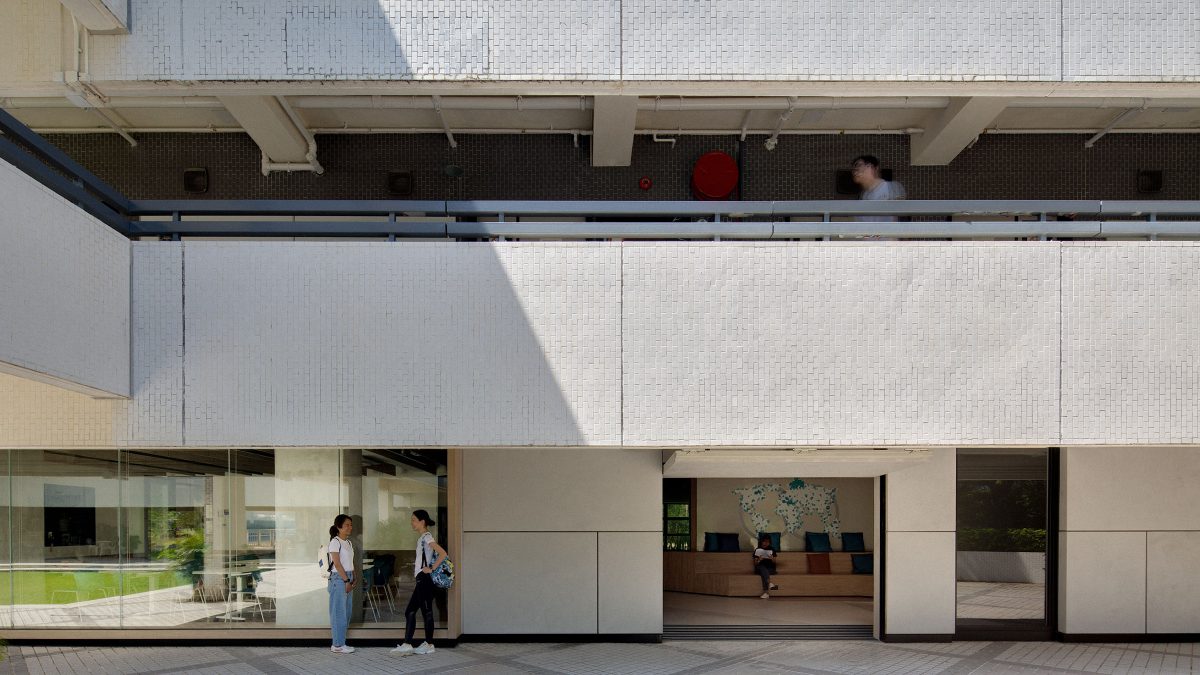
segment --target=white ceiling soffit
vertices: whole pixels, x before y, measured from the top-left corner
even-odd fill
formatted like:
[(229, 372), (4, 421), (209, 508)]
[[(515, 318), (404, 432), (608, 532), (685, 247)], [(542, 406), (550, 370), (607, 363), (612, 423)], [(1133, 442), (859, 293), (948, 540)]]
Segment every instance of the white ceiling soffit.
[(739, 449), (694, 449), (673, 451), (663, 464), (663, 476), (670, 478), (780, 478), (800, 476), (811, 477), (873, 477), (910, 467), (915, 463), (927, 461), (932, 454), (928, 449), (914, 448), (835, 449), (798, 448), (775, 450)]
[[(808, 134), (873, 133), (922, 134), (938, 141), (929, 159), (944, 158), (980, 133), (1093, 133), (1106, 128), (1123, 110), (1138, 109), (1138, 116), (1123, 119), (1111, 133), (1200, 132), (1200, 98), (1027, 98), (1011, 100), (989, 123), (979, 121), (988, 115), (953, 114), (947, 107), (954, 99), (943, 97), (902, 98), (738, 97), (674, 97), (610, 97), (622, 104), (621, 144), (600, 144), (606, 148), (621, 148), (621, 162), (629, 144), (628, 112), (635, 107), (634, 133), (641, 135), (730, 135)], [(532, 133), (589, 134), (597, 131), (592, 118), (617, 120), (595, 110), (595, 96), (442, 96), (440, 117), (430, 97), (310, 95), (276, 99), (272, 97), (148, 96), (109, 97), (103, 107), (121, 118), (125, 132), (249, 132), (262, 138), (273, 161), (295, 161), (308, 151), (301, 139), (304, 133), (444, 133), (443, 121), (457, 133)], [(92, 111), (82, 110), (63, 97), (0, 98), (0, 105), (39, 132), (110, 132), (111, 126)], [(288, 111), (287, 120), (278, 111), (285, 105)], [(250, 110), (242, 101), (257, 103)], [(272, 138), (282, 131), (287, 138)]]

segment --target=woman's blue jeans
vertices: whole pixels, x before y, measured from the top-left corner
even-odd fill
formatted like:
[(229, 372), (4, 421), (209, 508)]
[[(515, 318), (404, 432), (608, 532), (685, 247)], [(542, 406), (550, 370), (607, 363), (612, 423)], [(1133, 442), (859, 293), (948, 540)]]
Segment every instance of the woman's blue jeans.
[[(345, 583), (335, 571), (330, 576), (328, 584), (329, 600), (329, 609), (332, 638), (332, 646), (340, 647), (346, 645), (346, 637), (352, 605), (353, 592), (347, 593), (345, 589)], [(349, 572), (348, 577), (353, 580), (353, 573)]]

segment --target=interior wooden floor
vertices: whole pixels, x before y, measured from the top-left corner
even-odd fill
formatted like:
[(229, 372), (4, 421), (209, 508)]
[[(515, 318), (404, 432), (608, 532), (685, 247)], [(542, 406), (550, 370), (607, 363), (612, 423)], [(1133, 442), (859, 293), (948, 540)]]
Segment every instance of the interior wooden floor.
[(767, 599), (714, 596), (664, 591), (664, 625), (873, 625), (873, 599), (868, 597), (822, 598), (780, 597)]

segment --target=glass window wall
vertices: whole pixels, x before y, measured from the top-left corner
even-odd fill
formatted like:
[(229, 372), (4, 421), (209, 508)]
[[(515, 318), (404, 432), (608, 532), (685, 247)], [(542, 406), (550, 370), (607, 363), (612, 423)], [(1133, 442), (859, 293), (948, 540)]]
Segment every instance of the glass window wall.
[[(328, 529), (337, 513), (349, 513), (355, 521), (356, 565), (367, 582), (357, 596), (352, 626), (403, 626), (403, 610), (411, 591), (416, 535), (410, 524), (410, 512), (423, 507), (438, 521), (433, 534), (446, 547), (447, 457), (443, 451), (306, 449), (132, 450), (116, 451), (0, 450), (0, 563), (0, 628), (119, 628), (236, 629), (241, 627), (318, 628), (328, 627), (328, 596), (316, 565), (319, 548), (328, 541)], [(445, 593), (437, 599), (438, 627), (447, 626)]]
[(959, 628), (1035, 629), (1047, 626), (1047, 590), (1050, 525), (1049, 514), (1049, 451), (1045, 449), (1025, 450), (959, 450), (957, 464), (957, 613)]

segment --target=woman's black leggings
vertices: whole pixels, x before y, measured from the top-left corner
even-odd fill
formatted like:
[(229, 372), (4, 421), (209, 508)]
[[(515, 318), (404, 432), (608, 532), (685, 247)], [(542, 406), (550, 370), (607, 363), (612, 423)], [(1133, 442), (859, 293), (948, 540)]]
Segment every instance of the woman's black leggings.
[(416, 614), (419, 608), (422, 614), (424, 622), (425, 641), (432, 644), (434, 631), (433, 597), (434, 593), (434, 587), (431, 576), (421, 571), (416, 578), (416, 585), (405, 611), (406, 621), (405, 642), (413, 642), (416, 626)]
[(770, 576), (776, 572), (776, 566), (774, 561), (770, 560), (762, 560), (755, 565), (756, 571), (761, 578), (763, 592), (768, 592), (770, 584)]

